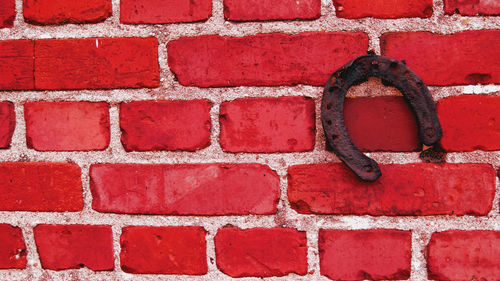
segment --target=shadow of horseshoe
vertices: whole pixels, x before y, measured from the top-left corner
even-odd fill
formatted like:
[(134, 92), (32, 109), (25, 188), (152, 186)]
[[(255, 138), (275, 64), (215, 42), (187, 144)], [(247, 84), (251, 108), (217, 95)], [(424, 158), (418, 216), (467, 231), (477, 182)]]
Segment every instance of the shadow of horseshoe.
[(326, 84), (323, 93), (321, 108), (321, 119), (327, 144), (331, 147), (334, 153), (361, 179), (365, 181), (375, 181), (382, 175), (377, 162), (361, 153), (354, 145), (346, 130), (343, 115), (343, 109), (346, 93), (351, 86), (365, 81), (369, 77), (376, 77), (381, 78), (384, 84), (390, 84), (400, 91), (416, 116), (420, 141), (429, 147), (438, 143), (442, 135), (442, 130), (438, 119), (434, 102), (427, 87), (421, 79), (402, 62), (387, 57), (370, 54), (356, 58), (335, 71)]

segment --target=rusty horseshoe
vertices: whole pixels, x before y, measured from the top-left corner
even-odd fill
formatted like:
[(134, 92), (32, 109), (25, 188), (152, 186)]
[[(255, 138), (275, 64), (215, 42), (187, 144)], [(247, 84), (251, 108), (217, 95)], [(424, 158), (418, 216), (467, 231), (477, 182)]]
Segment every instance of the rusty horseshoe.
[(441, 127), (438, 119), (434, 102), (427, 87), (421, 79), (402, 62), (387, 57), (370, 54), (355, 59), (338, 69), (329, 79), (324, 88), (321, 107), (321, 118), (327, 144), (332, 148), (334, 153), (361, 179), (365, 181), (375, 181), (382, 175), (377, 162), (361, 153), (354, 145), (348, 134), (344, 123), (343, 112), (343, 107), (346, 93), (351, 86), (364, 82), (369, 77), (380, 77), (385, 85), (392, 85), (400, 91), (416, 116), (420, 141), (427, 146), (432, 146), (440, 140), (442, 133)]

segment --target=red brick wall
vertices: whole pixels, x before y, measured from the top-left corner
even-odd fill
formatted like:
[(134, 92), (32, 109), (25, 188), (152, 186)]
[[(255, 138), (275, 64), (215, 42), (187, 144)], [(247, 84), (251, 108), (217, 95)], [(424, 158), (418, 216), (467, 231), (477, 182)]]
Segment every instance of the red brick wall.
[[(270, 280), (500, 280), (500, 187), (500, 1), (479, 0), (167, 0), (0, 0), (0, 280), (235, 280), (240, 277), (259, 277)], [(323, 84), (337, 68), (368, 51), (402, 60), (428, 84), (444, 131), (440, 149), (431, 154), (418, 140), (415, 118), (398, 91), (374, 79), (350, 89), (345, 107), (346, 126), (356, 145), (380, 163), (383, 176), (375, 183), (361, 183), (326, 147), (319, 112)]]

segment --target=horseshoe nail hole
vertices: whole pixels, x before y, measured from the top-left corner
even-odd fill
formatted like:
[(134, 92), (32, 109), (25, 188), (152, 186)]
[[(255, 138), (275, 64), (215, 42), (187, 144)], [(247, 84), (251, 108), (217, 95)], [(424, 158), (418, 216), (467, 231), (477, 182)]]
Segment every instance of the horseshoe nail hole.
[(394, 61), (390, 63), (390, 67), (392, 68), (396, 68), (398, 65), (398, 63)]
[(426, 131), (425, 132), (426, 136), (430, 137), (434, 137), (435, 133), (435, 132), (434, 128), (428, 128), (424, 130)]
[(332, 122), (331, 120), (327, 120), (326, 122), (329, 126), (330, 124), (331, 126)]
[(327, 107), (326, 105), (327, 110), (330, 110), (332, 108), (332, 104), (327, 104)]
[(328, 92), (333, 92), (336, 88), (337, 87), (331, 86), (328, 90), (330, 91)]
[(367, 165), (363, 167), (363, 168), (366, 173), (370, 173), (373, 172), (373, 167), (371, 165)]

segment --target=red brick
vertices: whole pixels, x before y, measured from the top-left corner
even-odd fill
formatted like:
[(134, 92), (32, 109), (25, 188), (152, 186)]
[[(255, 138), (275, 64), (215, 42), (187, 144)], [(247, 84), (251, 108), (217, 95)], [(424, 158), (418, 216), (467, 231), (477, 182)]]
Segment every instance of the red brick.
[(44, 269), (58, 270), (71, 269), (75, 269), (85, 267), (95, 271), (110, 270), (114, 269), (113, 240), (111, 227), (104, 225), (37, 225), (34, 229), (34, 235), (41, 264)]
[(36, 88), (49, 90), (68, 89), (97, 89), (155, 87), (159, 86), (158, 43), (157, 38), (95, 38), (73, 39), (59, 39), (37, 40), (35, 44), (35, 66)]
[(293, 209), (300, 213), (368, 215), (380, 216), (388, 215), (487, 215), (491, 209), (495, 191), (495, 170), (488, 164), (432, 164), (428, 163), (381, 165), (382, 177), (374, 183), (361, 182), (355, 175), (342, 164), (317, 164), (292, 166), (288, 171), (288, 198)]
[(448, 151), (498, 150), (500, 150), (500, 96), (468, 95), (461, 95), (440, 100), (437, 105), (438, 114), (443, 130), (443, 136), (441, 140), (441, 144), (444, 149)]
[(15, 5), (15, 0), (0, 0), (0, 28), (9, 28), (13, 27), (13, 24), (16, 16)]
[(2, 241), (0, 244), (0, 269), (22, 269), (26, 268), (26, 248), (22, 232), (20, 228), (16, 227), (6, 224), (0, 224), (0, 241)]
[(346, 98), (344, 105), (344, 119), (347, 130), (354, 144), (362, 151), (396, 151), (400, 152), (409, 151), (418, 151), (422, 148), (418, 135), (418, 130), (415, 116), (405, 101), (403, 97), (388, 96), (386, 97), (364, 98)]
[(211, 103), (206, 100), (194, 100), (186, 101), (179, 100), (175, 101), (139, 101), (128, 103), (122, 103), (120, 106), (120, 125), (122, 133), (121, 140), (125, 150), (130, 151), (173, 150), (178, 150), (195, 151), (206, 147), (210, 145), (210, 138), (211, 122), (210, 115)]
[(11, 143), (12, 136), (14, 132), (15, 126), (15, 116), (14, 107), (13, 103), (9, 102), (0, 102), (0, 148), (9, 148)]
[(318, 19), (321, 14), (321, 0), (306, 0), (302, 1), (290, 0), (250, 0), (246, 1), (230, 0), (224, 0), (224, 16), (226, 20), (237, 21), (256, 21), (279, 20)]
[(491, 48), (500, 45), (500, 30), (479, 30), (477, 31), (468, 31), (447, 35), (439, 35), (426, 32), (392, 33), (384, 34), (381, 38), (381, 47), (383, 55), (400, 60), (405, 60), (407, 65), (429, 85), (447, 86), (451, 85), (482, 84), (491, 84), (500, 83), (500, 48)]
[(170, 23), (206, 21), (211, 16), (212, 12), (212, 0), (171, 0), (167, 1), (163, 0), (121, 0), (120, 5), (120, 19), (121, 23), (132, 24), (139, 24), (143, 23), (147, 24)]
[(215, 238), (216, 261), (219, 269), (226, 274), (232, 277), (239, 277), (254, 276), (259, 277), (284, 276), (293, 273), (304, 275), (307, 273), (307, 241), (305, 232), (300, 232), (294, 229), (286, 228), (254, 228), (245, 230), (233, 227), (227, 227), (219, 230)]
[(389, 18), (389, 19), (414, 17), (427, 18), (431, 16), (433, 12), (433, 0), (332, 0), (336, 9), (336, 16), (342, 18), (347, 18), (351, 19), (356, 18), (372, 17), (377, 18)]
[(121, 248), (120, 258), (123, 271), (130, 273), (180, 274), (193, 275), (202, 275), (207, 273), (206, 240), (205, 236), (207, 232), (201, 227), (192, 227), (188, 226), (174, 227), (161, 227), (134, 226), (123, 228), (120, 240)]
[(313, 150), (315, 141), (315, 105), (312, 99), (304, 97), (280, 97), (278, 98), (246, 98), (222, 103), (220, 107), (220, 143), (224, 151), (235, 152), (262, 152), (266, 153), (279, 152), (290, 152), (309, 151)]
[(186, 37), (167, 43), (168, 63), (170, 68), (177, 77), (180, 84), (188, 86), (210, 87), (219, 86), (270, 86), (303, 84), (323, 86), (334, 71), (355, 57), (366, 53), (368, 45), (368, 36), (363, 33), (345, 33), (308, 32), (295, 35), (289, 35), (276, 33), (264, 34), (242, 37), (226, 37), (213, 35), (194, 37)]
[(93, 23), (102, 21), (112, 15), (112, 7), (111, 0), (90, 0), (82, 1), (60, 0), (23, 0), (23, 13), (25, 21), (30, 23), (43, 25), (48, 24), (82, 23)]
[(75, 164), (67, 163), (31, 162), (5, 162), (0, 164), (0, 210), (5, 211), (53, 211), (57, 212), (70, 211), (80, 211), (83, 207), (81, 173), (79, 166)]
[(33, 41), (25, 40), (10, 40), (6, 41), (0, 41), (0, 90), (26, 90), (33, 89), (34, 85), (34, 78), (33, 74), (34, 64), (33, 57), (34, 49), (34, 45)]
[(88, 102), (29, 102), (25, 104), (24, 110), (26, 123), (26, 137), (28, 147), (41, 151), (102, 150), (108, 147), (110, 139), (109, 108), (108, 104), (103, 102), (96, 103)]
[(276, 173), (266, 166), (258, 164), (191, 164), (167, 165), (114, 164), (97, 164), (90, 167), (91, 189), (93, 196), (93, 208), (100, 212), (147, 214), (196, 215), (218, 215), (271, 214), (276, 212), (277, 204), (279, 197), (279, 178)]
[(466, 231), (453, 230), (433, 234), (429, 243), (427, 256), (428, 272), (429, 279), (438, 280), (498, 280), (500, 273), (499, 260), (500, 262), (500, 231)]
[(321, 274), (335, 280), (404, 280), (410, 278), (411, 262), (411, 232), (407, 231), (384, 229), (358, 230), (354, 231), (338, 230), (329, 230), (321, 229), (319, 233), (319, 246)]
[(496, 0), (444, 0), (444, 8), (445, 14), (451, 15), (452, 14), (471, 15), (469, 16), (478, 15), (500, 15), (500, 2)]

